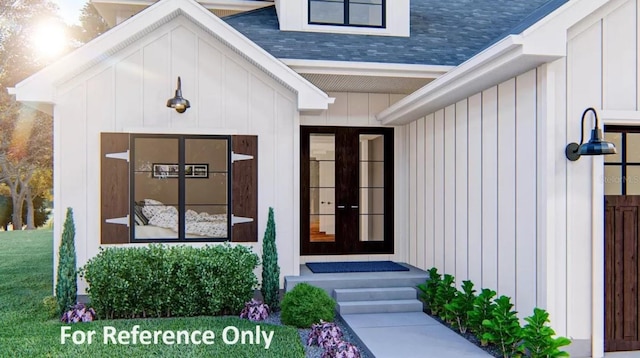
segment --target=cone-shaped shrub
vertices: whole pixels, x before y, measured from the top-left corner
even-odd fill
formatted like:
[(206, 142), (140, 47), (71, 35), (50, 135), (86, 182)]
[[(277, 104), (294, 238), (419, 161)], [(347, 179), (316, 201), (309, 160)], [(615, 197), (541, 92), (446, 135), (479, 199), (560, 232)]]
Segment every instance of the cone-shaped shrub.
[(262, 265), (263, 263), (262, 274), (262, 281), (261, 292), (263, 297), (264, 303), (270, 307), (273, 312), (279, 309), (279, 283), (280, 269), (278, 265), (278, 258), (275, 240), (276, 240), (276, 234), (273, 208), (269, 208), (267, 225), (263, 240)]
[(76, 258), (74, 238), (75, 236), (75, 229), (72, 209), (68, 208), (66, 214), (58, 255), (58, 265), (56, 287), (56, 296), (58, 304), (59, 315), (65, 312), (76, 304), (77, 296), (77, 279)]

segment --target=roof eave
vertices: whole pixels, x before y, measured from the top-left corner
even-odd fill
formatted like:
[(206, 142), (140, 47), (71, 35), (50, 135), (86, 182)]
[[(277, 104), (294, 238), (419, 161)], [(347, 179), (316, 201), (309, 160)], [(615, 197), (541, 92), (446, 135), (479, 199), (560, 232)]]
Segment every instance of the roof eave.
[(233, 49), (296, 92), (298, 96), (298, 110), (303, 111), (325, 110), (332, 101), (328, 95), (271, 55), (240, 33), (193, 0), (162, 0), (137, 15), (125, 21), (111, 30), (17, 84), (15, 88), (16, 100), (21, 101), (55, 103), (56, 86), (77, 74), (78, 69), (99, 61), (105, 56), (128, 44), (132, 37), (152, 31), (158, 23), (180, 11), (215, 35), (228, 46)]
[(608, 0), (583, 0), (581, 1), (569, 1), (525, 30), (520, 34), (508, 36), (471, 58), (441, 77), (435, 80), (386, 109), (376, 116), (384, 125), (402, 125), (432, 113), (444, 107), (538, 66), (566, 56), (567, 29), (605, 4)]

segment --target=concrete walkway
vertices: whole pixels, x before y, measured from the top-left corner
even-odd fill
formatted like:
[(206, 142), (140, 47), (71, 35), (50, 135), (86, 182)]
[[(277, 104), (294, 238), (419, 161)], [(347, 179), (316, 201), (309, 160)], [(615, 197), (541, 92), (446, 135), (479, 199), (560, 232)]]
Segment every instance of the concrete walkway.
[(418, 357), (422, 358), (429, 357), (447, 358), (462, 357), (491, 357), (490, 355), (426, 314), (418, 312), (402, 313), (349, 314), (341, 317), (359, 339), (376, 358)]

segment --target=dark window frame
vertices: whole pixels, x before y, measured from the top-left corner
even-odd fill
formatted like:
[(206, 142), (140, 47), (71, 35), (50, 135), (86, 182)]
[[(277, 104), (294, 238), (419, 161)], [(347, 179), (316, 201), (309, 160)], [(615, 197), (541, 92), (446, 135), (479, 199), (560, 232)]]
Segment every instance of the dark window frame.
[[(232, 135), (204, 135), (162, 134), (138, 134), (130, 133), (130, 151), (129, 156), (130, 160), (129, 173), (129, 232), (129, 243), (163, 243), (178, 242), (183, 243), (212, 242), (232, 242), (232, 182), (233, 184), (232, 175)], [(185, 226), (186, 198), (186, 178), (182, 169), (179, 173), (178, 182), (178, 238), (135, 238), (135, 169), (133, 164), (135, 159), (135, 143), (137, 138), (174, 138), (178, 140), (179, 162), (178, 164), (181, 169), (184, 165), (186, 160), (185, 140), (190, 139), (202, 139), (223, 140), (227, 141), (227, 238), (186, 238)]]
[(386, 28), (386, 0), (381, 0), (381, 25), (375, 25), (353, 24), (349, 23), (349, 6), (353, 0), (342, 0), (344, 8), (343, 23), (316, 22), (311, 20), (311, 2), (330, 2), (325, 0), (307, 0), (307, 11), (307, 21), (309, 25), (337, 26), (349, 27), (370, 28)]

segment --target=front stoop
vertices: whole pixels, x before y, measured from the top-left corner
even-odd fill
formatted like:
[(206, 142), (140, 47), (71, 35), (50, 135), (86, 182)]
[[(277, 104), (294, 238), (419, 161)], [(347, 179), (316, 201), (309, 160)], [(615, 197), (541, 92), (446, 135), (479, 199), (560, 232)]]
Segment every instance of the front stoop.
[(389, 287), (387, 288), (371, 288), (349, 289), (335, 289), (333, 295), (337, 302), (336, 308), (338, 313), (342, 315), (349, 314), (381, 313), (416, 312), (422, 312), (424, 304), (416, 299), (417, 293), (415, 289), (411, 287)]

